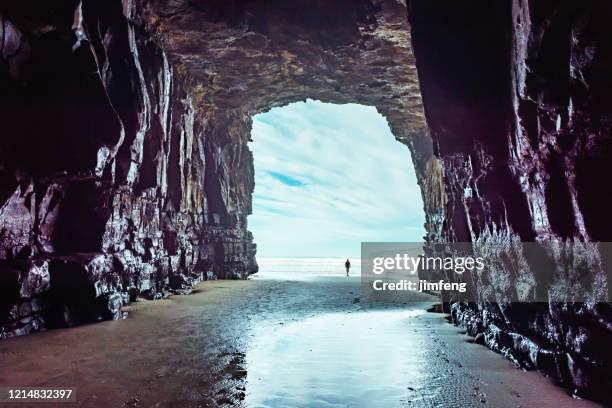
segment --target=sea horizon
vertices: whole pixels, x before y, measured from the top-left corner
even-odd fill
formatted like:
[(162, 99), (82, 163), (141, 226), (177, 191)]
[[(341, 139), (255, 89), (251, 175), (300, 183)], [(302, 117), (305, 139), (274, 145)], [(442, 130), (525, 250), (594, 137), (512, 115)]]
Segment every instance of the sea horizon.
[[(259, 269), (257, 276), (290, 277), (301, 275), (315, 276), (316, 275), (331, 275), (335, 276), (346, 275), (345, 265), (344, 264), (347, 258), (343, 257), (257, 257)], [(349, 258), (351, 264), (350, 275), (358, 275), (361, 271), (361, 260), (359, 257)]]

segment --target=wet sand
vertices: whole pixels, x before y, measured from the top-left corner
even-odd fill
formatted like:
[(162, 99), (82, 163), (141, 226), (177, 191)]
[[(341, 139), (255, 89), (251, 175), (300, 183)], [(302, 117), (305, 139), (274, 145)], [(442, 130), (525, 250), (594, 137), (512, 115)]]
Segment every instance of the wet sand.
[(200, 284), (192, 295), (171, 297), (165, 300), (136, 302), (128, 308), (129, 319), (46, 332), (0, 342), (0, 386), (56, 386), (76, 388), (78, 403), (64, 406), (103, 407), (205, 407), (228, 406), (268, 407), (528, 407), (594, 407), (594, 403), (573, 398), (538, 373), (518, 370), (502, 357), (473, 342), (438, 314), (425, 312), (435, 299), (423, 294), (402, 307), (369, 305), (359, 301), (359, 281), (358, 277), (326, 276), (298, 279), (255, 277), (247, 281), (213, 281)]

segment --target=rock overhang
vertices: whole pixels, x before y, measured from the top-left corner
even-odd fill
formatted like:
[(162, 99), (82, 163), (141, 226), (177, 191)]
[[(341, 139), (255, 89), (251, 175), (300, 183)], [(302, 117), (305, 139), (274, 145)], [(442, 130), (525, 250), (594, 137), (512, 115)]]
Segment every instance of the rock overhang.
[(388, 119), (396, 137), (406, 143), (411, 136), (426, 133), (426, 123), (420, 93), (416, 64), (411, 42), (407, 6), (401, 1), (356, 2), (352, 1), (325, 2), (321, 1), (270, 2), (260, 1), (228, 2), (152, 2), (144, 7), (145, 13), (140, 16), (161, 41), (171, 61), (180, 69), (184, 69), (196, 82), (198, 104), (206, 116), (219, 111), (238, 110), (250, 115), (260, 113), (274, 107), (309, 98), (332, 103), (357, 103), (375, 107)]

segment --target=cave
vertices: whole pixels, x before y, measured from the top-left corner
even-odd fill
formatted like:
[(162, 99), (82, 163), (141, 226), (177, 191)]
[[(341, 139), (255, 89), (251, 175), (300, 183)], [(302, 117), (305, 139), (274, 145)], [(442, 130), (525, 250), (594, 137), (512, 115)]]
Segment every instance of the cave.
[[(542, 242), (588, 248), (608, 282), (612, 260), (599, 243), (610, 242), (612, 185), (604, 180), (612, 145), (612, 5), (603, 0), (581, 2), (512, 0), (496, 1), (388, 0), (290, 1), (236, 0), (113, 0), (103, 1), (8, 1), (0, 6), (0, 339), (45, 329), (121, 317), (120, 306), (139, 296), (156, 299), (165, 292), (186, 293), (201, 279), (242, 279), (257, 271), (256, 244), (247, 227), (254, 186), (253, 158), (249, 146), (253, 115), (308, 98), (335, 104), (355, 103), (374, 107), (386, 118), (395, 138), (410, 149), (426, 215), (424, 243), (467, 242), (483, 250), (520, 242)], [(523, 365), (539, 369), (573, 391), (599, 399), (609, 398), (611, 357), (605, 348), (612, 340), (612, 313), (608, 302), (528, 302), (446, 300), (454, 320), (491, 347)], [(477, 291), (499, 291), (494, 279), (481, 277), (473, 282)], [(542, 275), (528, 268), (522, 272), (535, 276), (534, 291), (542, 290)]]

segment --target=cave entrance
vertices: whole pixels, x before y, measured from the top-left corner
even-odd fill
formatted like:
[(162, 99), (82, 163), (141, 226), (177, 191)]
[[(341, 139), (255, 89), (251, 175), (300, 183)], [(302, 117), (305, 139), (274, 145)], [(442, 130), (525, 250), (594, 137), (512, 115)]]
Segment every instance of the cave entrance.
[(358, 261), (361, 241), (421, 241), (425, 233), (423, 203), (409, 148), (396, 140), (385, 118), (373, 107), (355, 104), (333, 104), (312, 100), (286, 105), (255, 116), (253, 122), (251, 147), (255, 165), (255, 188), (253, 198), (253, 214), (249, 218), (249, 226), (258, 245), (258, 260), (265, 270), (269, 260), (283, 258), (352, 258)]

